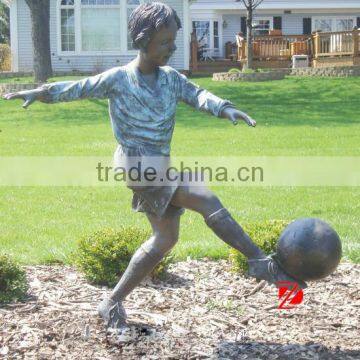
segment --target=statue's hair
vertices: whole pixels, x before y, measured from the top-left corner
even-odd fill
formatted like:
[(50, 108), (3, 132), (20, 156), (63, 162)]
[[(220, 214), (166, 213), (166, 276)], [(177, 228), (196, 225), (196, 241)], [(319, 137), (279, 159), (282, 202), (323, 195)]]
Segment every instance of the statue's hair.
[(128, 27), (133, 46), (136, 49), (142, 49), (146, 51), (148, 44), (156, 32), (163, 26), (168, 26), (173, 18), (177, 25), (178, 29), (182, 28), (181, 22), (175, 10), (171, 7), (165, 4), (158, 2), (153, 2), (151, 3), (144, 3), (139, 6), (131, 13)]

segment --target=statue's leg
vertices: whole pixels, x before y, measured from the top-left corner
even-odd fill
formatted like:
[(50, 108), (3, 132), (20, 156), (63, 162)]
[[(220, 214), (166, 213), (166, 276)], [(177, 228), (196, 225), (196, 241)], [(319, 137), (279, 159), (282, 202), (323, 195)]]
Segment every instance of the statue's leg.
[(183, 185), (177, 189), (172, 199), (172, 204), (176, 206), (193, 210), (203, 215), (205, 222), (219, 238), (229, 245), (242, 253), (248, 258), (249, 270), (249, 275), (258, 279), (262, 279), (277, 285), (279, 281), (288, 281), (297, 282), (300, 287), (306, 287), (305, 283), (295, 279), (285, 273), (276, 262), (271, 257), (267, 257), (262, 251), (251, 239), (244, 231), (240, 225), (235, 221), (227, 209), (225, 209), (220, 201), (213, 192), (205, 187), (189, 185)]
[(263, 253), (253, 242), (238, 223), (234, 220), (230, 214), (223, 206), (219, 199), (212, 191), (205, 187), (199, 186), (184, 185), (178, 188), (172, 199), (171, 204), (193, 210), (201, 214), (204, 218), (206, 223), (214, 232), (217, 236), (229, 245), (238, 250), (250, 259), (266, 258)]
[(142, 244), (132, 257), (127, 268), (118, 283), (113, 290), (109, 298), (105, 299), (99, 304), (98, 309), (99, 313), (107, 323), (107, 327), (120, 328), (126, 325), (126, 313), (122, 306), (122, 302), (126, 297), (155, 267), (177, 242), (179, 234), (180, 215), (168, 217), (158, 218), (155, 216), (148, 214), (147, 215), (152, 227), (153, 233), (149, 240)]

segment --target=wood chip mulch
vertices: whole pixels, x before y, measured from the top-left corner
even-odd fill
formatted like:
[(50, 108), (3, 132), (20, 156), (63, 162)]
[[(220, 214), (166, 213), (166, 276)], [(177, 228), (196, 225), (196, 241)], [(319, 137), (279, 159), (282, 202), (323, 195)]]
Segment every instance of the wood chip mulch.
[(25, 302), (11, 304), (0, 308), (0, 359), (7, 359), (169, 359), (360, 359), (360, 265), (342, 263), (334, 274), (322, 281), (310, 283), (304, 294), (304, 303), (290, 310), (279, 310), (276, 288), (232, 273), (226, 260), (216, 262), (208, 260), (197, 261), (188, 259), (188, 261), (172, 264), (166, 281), (153, 281), (148, 279), (130, 295), (124, 303), (128, 313), (130, 328), (120, 335), (107, 332), (96, 311), (97, 304), (111, 291), (107, 288), (89, 285), (81, 274), (73, 268), (65, 266), (33, 266), (25, 267), (30, 284), (29, 298)]

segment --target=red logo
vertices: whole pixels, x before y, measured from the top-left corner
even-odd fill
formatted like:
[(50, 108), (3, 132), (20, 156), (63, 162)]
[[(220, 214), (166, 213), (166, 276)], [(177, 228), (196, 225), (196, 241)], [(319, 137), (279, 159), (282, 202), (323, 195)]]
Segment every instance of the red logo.
[(303, 292), (296, 282), (283, 281), (279, 281), (278, 284), (278, 294), (279, 304), (278, 309), (292, 309), (297, 305), (301, 304), (303, 300)]

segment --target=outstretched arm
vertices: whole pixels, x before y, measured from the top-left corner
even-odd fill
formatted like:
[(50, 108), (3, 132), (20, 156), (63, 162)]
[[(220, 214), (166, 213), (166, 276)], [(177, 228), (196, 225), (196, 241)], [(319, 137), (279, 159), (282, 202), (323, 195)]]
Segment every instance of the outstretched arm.
[(116, 67), (100, 74), (77, 81), (69, 81), (57, 82), (43, 85), (38, 88), (31, 90), (6, 94), (2, 97), (7, 100), (16, 99), (23, 99), (24, 101), (23, 107), (26, 108), (36, 100), (47, 103), (52, 103), (56, 102), (69, 101), (86, 98), (110, 98), (113, 89), (113, 85), (117, 74)]
[(178, 98), (188, 104), (199, 110), (208, 112), (215, 116), (228, 119), (235, 125), (237, 125), (239, 119), (245, 121), (250, 126), (255, 126), (257, 122), (245, 113), (236, 109), (235, 105), (229, 101), (220, 98), (206, 90), (199, 87), (195, 84), (188, 80), (186, 76), (179, 73), (177, 73), (179, 82), (178, 91)]

